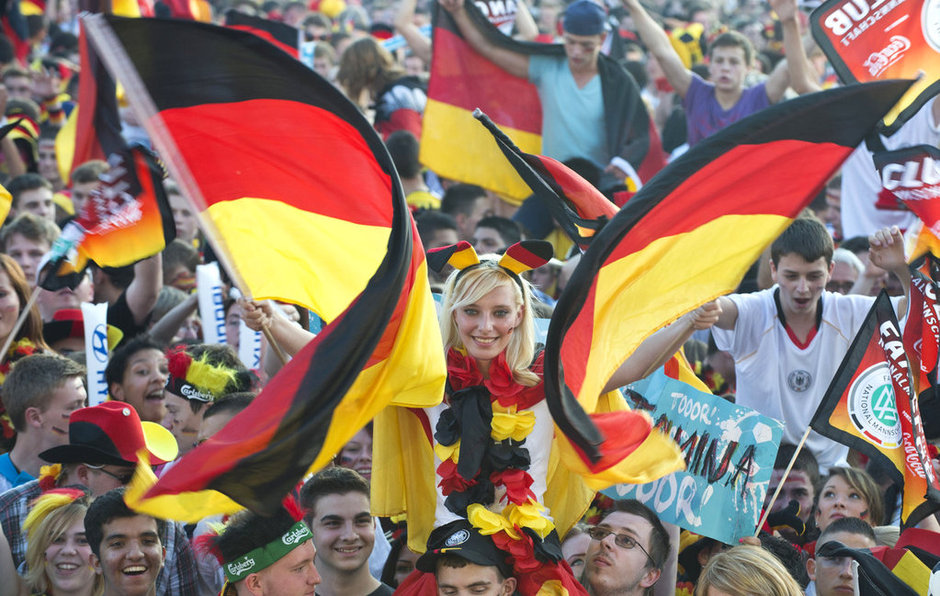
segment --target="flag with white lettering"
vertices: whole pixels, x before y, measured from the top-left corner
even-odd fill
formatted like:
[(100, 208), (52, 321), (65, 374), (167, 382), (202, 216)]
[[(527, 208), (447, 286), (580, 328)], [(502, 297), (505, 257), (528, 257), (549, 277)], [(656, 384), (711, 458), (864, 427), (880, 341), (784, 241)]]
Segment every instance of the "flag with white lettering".
[(783, 431), (783, 424), (744, 406), (736, 405), (708, 392), (700, 382), (695, 386), (671, 375), (668, 366), (627, 387), (627, 398), (632, 408), (648, 411), (658, 429), (676, 441), (686, 462), (686, 469), (645, 484), (619, 484), (602, 492), (613, 499), (635, 498), (653, 509), (661, 520), (728, 544), (737, 543), (741, 537), (753, 535), (760, 516)]
[(85, 355), (87, 374), (87, 393), (90, 406), (99, 405), (108, 399), (108, 388), (105, 378), (105, 370), (110, 356), (108, 337), (107, 318), (108, 302), (97, 304), (82, 302), (81, 307), (86, 350)]
[(880, 202), (900, 202), (920, 218), (927, 230), (936, 236), (940, 236), (940, 149), (926, 144), (889, 151), (873, 153), (873, 160), (882, 182), (882, 188), (880, 192)]
[(903, 528), (914, 526), (925, 517), (940, 509), (940, 485), (932, 470), (918, 404), (917, 395), (913, 392), (910, 367), (895, 314), (887, 294), (882, 292), (875, 301), (837, 372), (811, 422), (811, 427), (821, 434), (888, 464), (898, 482), (903, 484), (901, 519)]
[(890, 135), (915, 113), (933, 96), (940, 92), (940, 3), (936, 0), (828, 0), (815, 9), (810, 18), (812, 34), (844, 83), (894, 79), (919, 79), (882, 121), (882, 133)]
[[(920, 262), (912, 264), (912, 276), (909, 300), (909, 313), (903, 332), (903, 342), (910, 361), (914, 392), (922, 400), (926, 391), (934, 387), (937, 379), (938, 355), (940, 355), (940, 304), (938, 304), (938, 286), (936, 281), (940, 275), (940, 262), (932, 255), (928, 254)], [(918, 265), (929, 270), (930, 278), (919, 270)]]

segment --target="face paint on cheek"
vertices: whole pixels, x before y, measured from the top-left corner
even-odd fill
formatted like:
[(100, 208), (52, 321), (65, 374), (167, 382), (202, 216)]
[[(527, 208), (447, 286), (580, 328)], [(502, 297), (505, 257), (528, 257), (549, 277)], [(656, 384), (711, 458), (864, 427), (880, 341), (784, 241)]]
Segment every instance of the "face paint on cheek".
[(859, 513), (859, 518), (863, 520), (867, 518), (869, 514), (869, 510), (866, 509)]

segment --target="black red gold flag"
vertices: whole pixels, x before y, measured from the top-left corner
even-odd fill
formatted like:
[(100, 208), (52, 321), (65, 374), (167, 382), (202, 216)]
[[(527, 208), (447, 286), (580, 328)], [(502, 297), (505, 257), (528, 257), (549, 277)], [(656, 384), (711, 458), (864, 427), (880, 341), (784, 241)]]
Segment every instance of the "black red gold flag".
[(473, 114), (492, 134), (500, 150), (532, 192), (542, 198), (549, 211), (568, 236), (582, 248), (586, 248), (595, 232), (617, 213), (618, 208), (598, 190), (571, 169), (554, 159), (541, 155), (534, 155), (523, 152), (486, 114), (477, 109)]
[(914, 526), (925, 517), (940, 509), (940, 485), (933, 471), (923, 430), (917, 395), (913, 392), (911, 371), (894, 310), (886, 293), (882, 292), (876, 299), (831, 383), (811, 423), (811, 427), (821, 434), (886, 463), (898, 482), (903, 484), (901, 519), (902, 528)]
[(940, 9), (934, 0), (907, 0), (903, 2), (881, 2), (877, 0), (826, 0), (810, 15), (810, 25), (813, 36), (835, 69), (843, 83), (864, 82), (905, 78), (918, 79), (898, 103), (885, 116), (880, 127), (885, 135), (890, 135), (940, 91)]
[[(472, 112), (479, 107), (527, 153), (541, 154), (542, 107), (536, 88), (525, 79), (512, 76), (476, 52), (466, 43), (450, 15), (444, 10), (435, 10), (432, 21), (434, 50), (422, 131), (420, 157), (423, 164), (445, 177), (463, 182), (475, 184), (520, 201), (530, 194), (528, 188), (493, 145), (488, 135), (473, 119)], [(627, 158), (644, 184), (663, 166), (666, 161), (659, 138), (632, 79), (608, 77), (609, 71), (622, 67), (602, 54), (598, 67), (602, 81), (612, 81), (603, 89), (604, 105), (619, 105), (621, 109), (610, 109), (606, 123), (609, 154), (620, 155), (620, 147), (628, 146)], [(564, 56), (563, 45), (523, 43), (502, 34), (470, 3), (466, 5), (474, 23), (490, 42), (514, 52)]]
[(187, 196), (197, 204), (208, 238), (243, 292), (256, 298), (273, 297), (313, 307), (329, 324), (276, 375), (249, 407), (210, 440), (193, 450), (151, 487), (139, 477), (127, 499), (141, 510), (172, 519), (191, 520), (244, 507), (270, 512), (307, 472), (326, 465), (346, 441), (389, 403), (420, 408), (441, 402), (445, 371), (441, 344), (421, 246), (393, 165), (383, 143), (364, 117), (336, 88), (289, 55), (253, 34), (189, 21), (126, 19), (96, 16), (87, 19), (88, 30), (127, 89), (129, 99)]
[(79, 50), (81, 75), (79, 79), (78, 105), (73, 109), (66, 124), (58, 134), (56, 140), (56, 152), (62, 179), (67, 183), (74, 168), (89, 160), (107, 160), (109, 155), (125, 150), (125, 143), (121, 135), (121, 126), (118, 110), (115, 82), (100, 60), (96, 51), (90, 47), (84, 29), (80, 23)]
[(64, 287), (75, 288), (83, 279), (81, 273), (91, 260), (101, 267), (120, 267), (129, 265), (163, 251), (176, 235), (175, 225), (162, 182), (165, 173), (151, 152), (140, 147), (133, 147), (111, 154), (109, 158), (109, 170), (101, 175), (101, 183), (90, 194), (83, 212), (79, 213), (63, 227), (63, 232), (53, 246), (48, 258), (51, 264), (39, 279), (39, 285), (48, 291), (56, 291)]
[(602, 437), (586, 415), (615, 371), (647, 336), (703, 303), (734, 290), (748, 268), (814, 196), (882, 116), (910, 86), (910, 81), (892, 81), (850, 86), (796, 98), (768, 108), (717, 133), (675, 161), (642, 188), (594, 238), (556, 306), (547, 337), (545, 361), (546, 396), (557, 424), (590, 460), (597, 461)]
[(296, 58), (298, 58), (301, 39), (301, 31), (295, 27), (268, 19), (252, 16), (236, 10), (228, 10), (225, 16), (225, 26), (252, 33), (279, 47)]

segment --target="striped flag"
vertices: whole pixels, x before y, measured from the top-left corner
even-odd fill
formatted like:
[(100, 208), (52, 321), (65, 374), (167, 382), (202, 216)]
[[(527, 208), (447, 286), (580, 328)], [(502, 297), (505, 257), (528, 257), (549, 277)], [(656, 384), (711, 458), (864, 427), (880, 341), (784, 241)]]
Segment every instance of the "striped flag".
[(188, 454), (153, 486), (139, 478), (128, 498), (139, 509), (161, 517), (189, 521), (246, 507), (261, 512), (271, 511), (306, 473), (326, 465), (346, 441), (389, 403), (412, 407), (426, 407), (441, 401), (445, 376), (444, 361), (440, 337), (421, 247), (391, 160), (380, 139), (359, 111), (332, 85), (276, 47), (250, 33), (186, 21), (134, 20), (95, 16), (87, 20), (89, 32), (106, 51), (108, 65), (125, 84), (131, 102), (178, 181), (198, 207), (208, 238), (234, 279), (255, 298), (277, 298), (310, 307), (330, 323), (273, 378), (253, 403), (214, 437)]
[(742, 276), (764, 249), (812, 199), (851, 152), (911, 84), (906, 80), (850, 86), (805, 96), (770, 107), (717, 133), (672, 163), (639, 191), (593, 239), (557, 304), (547, 336), (545, 366), (546, 396), (558, 426), (581, 450), (593, 467), (599, 465), (602, 436), (584, 412), (591, 411), (608, 379), (647, 336), (705, 302), (735, 290)]

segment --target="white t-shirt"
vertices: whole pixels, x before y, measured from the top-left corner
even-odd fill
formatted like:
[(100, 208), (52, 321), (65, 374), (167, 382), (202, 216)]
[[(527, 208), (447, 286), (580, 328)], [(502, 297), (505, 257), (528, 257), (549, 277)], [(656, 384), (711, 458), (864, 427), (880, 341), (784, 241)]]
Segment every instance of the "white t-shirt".
[[(735, 361), (736, 385), (736, 402), (785, 423), (783, 441), (796, 444), (800, 441), (844, 356), (873, 303), (871, 297), (824, 292), (822, 298), (822, 320), (816, 335), (804, 350), (795, 345), (779, 320), (774, 300), (776, 287), (752, 294), (736, 294), (728, 296), (737, 306), (738, 316), (733, 330), (712, 329), (717, 347), (730, 353)], [(811, 431), (805, 444), (816, 457), (822, 471), (836, 465), (844, 465), (849, 448)]]
[[(842, 167), (841, 210), (843, 237), (867, 236), (882, 228), (895, 225), (903, 229), (910, 227), (918, 218), (909, 211), (880, 210), (875, 207), (881, 187), (881, 182), (872, 160), (872, 155), (863, 142), (850, 156)], [(890, 137), (881, 137), (885, 147), (888, 151), (923, 144), (938, 146), (940, 142), (940, 123), (934, 121), (932, 112), (933, 104), (939, 99), (935, 98), (930, 101), (895, 133)]]

